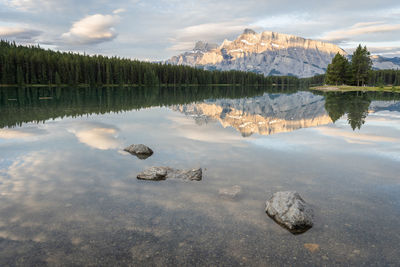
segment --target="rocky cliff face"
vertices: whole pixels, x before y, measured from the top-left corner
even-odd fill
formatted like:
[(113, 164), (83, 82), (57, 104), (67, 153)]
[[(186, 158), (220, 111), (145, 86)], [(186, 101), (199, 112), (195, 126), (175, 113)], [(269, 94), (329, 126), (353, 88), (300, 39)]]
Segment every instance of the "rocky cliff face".
[(285, 132), (290, 132), (298, 129), (327, 124), (332, 122), (325, 110), (324, 106), (325, 102), (323, 96), (317, 96), (307, 92), (297, 92), (299, 93), (289, 95), (281, 94), (266, 94), (258, 97), (238, 99), (227, 99), (209, 100), (202, 103), (197, 103), (186, 105), (173, 106), (172, 109), (193, 117), (199, 125), (213, 121), (219, 121), (223, 127), (233, 127), (244, 136), (249, 136), (255, 133), (263, 135), (267, 135)]
[(232, 41), (225, 40), (220, 46), (202, 43), (198, 43), (193, 51), (187, 52), (172, 58), (166, 62), (173, 64), (181, 64), (193, 66), (201, 66), (207, 69), (234, 70), (251, 71), (266, 75), (292, 75), (300, 77), (308, 77), (320, 74), (325, 73), (327, 65), (329, 64), (336, 53), (347, 54), (344, 50), (333, 44), (301, 38), (296, 36), (266, 31), (267, 32), (257, 33), (247, 28), (236, 40)]
[[(200, 67), (210, 70), (218, 69), (221, 70), (232, 70), (251, 71), (267, 75), (291, 75), (299, 77), (310, 77), (319, 74), (325, 73), (327, 67), (336, 53), (347, 55), (345, 51), (336, 45), (329, 43), (307, 39), (291, 35), (266, 31), (261, 33), (257, 33), (247, 28), (236, 40), (232, 41), (226, 40), (220, 45), (201, 42), (197, 42), (193, 50), (173, 57), (166, 62), (171, 64), (186, 65)], [(378, 56), (372, 56), (374, 69), (400, 69), (400, 59), (397, 58), (391, 59)]]

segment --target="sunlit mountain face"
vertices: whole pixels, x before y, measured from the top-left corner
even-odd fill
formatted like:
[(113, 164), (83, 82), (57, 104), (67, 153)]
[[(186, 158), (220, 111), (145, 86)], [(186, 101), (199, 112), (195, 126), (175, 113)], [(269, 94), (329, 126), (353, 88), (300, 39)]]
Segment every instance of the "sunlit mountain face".
[[(341, 48), (333, 43), (325, 42), (303, 38), (298, 36), (268, 31), (257, 33), (251, 29), (247, 29), (235, 39), (230, 41), (226, 39), (220, 44), (214, 44), (198, 41), (192, 50), (182, 53), (167, 60), (168, 64), (187, 65), (212, 70), (216, 69), (223, 70), (233, 70), (250, 71), (267, 75), (288, 75), (300, 77), (310, 77), (319, 74), (324, 74), (333, 57), (338, 53), (347, 56), (351, 59), (351, 55)], [(374, 69), (399, 69), (400, 65), (400, 58), (388, 58), (375, 55), (371, 57)]]
[(226, 40), (220, 45), (197, 42), (193, 50), (173, 57), (166, 62), (181, 65), (200, 66), (206, 69), (234, 70), (251, 71), (268, 75), (292, 75), (300, 77), (309, 77), (319, 74), (325, 73), (327, 66), (337, 52), (346, 56), (346, 52), (335, 44), (302, 38), (297, 36), (267, 31), (261, 33), (257, 33), (251, 29), (247, 29), (233, 41)]

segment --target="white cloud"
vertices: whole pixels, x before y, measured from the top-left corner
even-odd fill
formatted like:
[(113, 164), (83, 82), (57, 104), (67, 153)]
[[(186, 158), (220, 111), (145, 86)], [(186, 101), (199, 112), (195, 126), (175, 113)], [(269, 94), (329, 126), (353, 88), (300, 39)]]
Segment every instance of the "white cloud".
[(354, 39), (356, 37), (362, 35), (372, 34), (393, 33), (400, 33), (400, 24), (391, 24), (380, 21), (376, 22), (367, 22), (357, 23), (349, 27), (344, 29), (336, 30), (329, 32), (322, 37), (322, 39), (330, 41), (342, 41)]
[(169, 40), (175, 44), (168, 49), (178, 51), (185, 50), (193, 48), (196, 41), (202, 40), (208, 42), (214, 42), (218, 43), (224, 39), (232, 35), (236, 35), (242, 32), (245, 28), (246, 23), (241, 19), (227, 22), (213, 23), (208, 23), (189, 26), (181, 29), (177, 30), (174, 37)]
[[(372, 55), (378, 55), (388, 57), (399, 57), (400, 55), (400, 47), (394, 46), (398, 44), (398, 42), (392, 42), (394, 43), (388, 42), (384, 42), (382, 43), (378, 42), (374, 42), (370, 44), (372, 45), (367, 45), (368, 50), (370, 51)], [(353, 53), (356, 48), (358, 44), (357, 42), (350, 42), (346, 45), (350, 48), (346, 48), (346, 52)]]
[(186, 42), (183, 42), (181, 41), (169, 47), (168, 50), (172, 51), (183, 52), (181, 51), (186, 51), (190, 50), (194, 48), (194, 42), (190, 41)]
[(59, 1), (49, 0), (3, 0), (2, 2), (6, 4), (6, 5), (17, 9), (23, 11), (28, 11), (37, 12), (44, 8), (47, 9), (54, 7), (57, 2)]
[(279, 28), (302, 24), (300, 25), (312, 24), (312, 25), (316, 24), (316, 22), (312, 20), (310, 15), (306, 13), (300, 14), (297, 11), (296, 13), (284, 14), (282, 14), (274, 16), (269, 16), (265, 18), (263, 18), (255, 22), (250, 26), (253, 27), (259, 27), (267, 29), (271, 29), (273, 32), (273, 29)]
[(122, 8), (120, 8), (115, 10), (114, 9), (113, 14), (119, 14), (125, 12), (126, 10)]
[[(117, 35), (114, 26), (120, 21), (120, 17), (116, 15), (108, 15), (96, 14), (94, 15), (88, 16), (74, 23), (70, 30), (66, 33), (62, 34), (62, 38), (67, 42), (73, 44), (94, 44), (113, 40)], [(121, 13), (121, 10), (116, 10)]]
[(14, 39), (23, 40), (31, 40), (35, 37), (39, 36), (41, 33), (41, 31), (39, 31), (22, 27), (2, 26), (0, 26), (0, 38)]
[[(399, 0), (365, 0), (361, 6), (356, 2), (342, 0), (326, 2), (322, 1), (296, 1), (288, 0), (276, 1), (254, 0), (243, 1), (237, 0), (213, 0), (191, 1), (165, 0), (116, 0), (112, 1), (100, 0), (0, 0), (0, 24), (13, 23), (29, 28), (40, 29), (43, 33), (34, 42), (55, 44), (59, 50), (123, 56), (133, 58), (150, 58), (154, 60), (166, 59), (182, 51), (191, 50), (197, 40), (220, 43), (226, 38), (232, 39), (242, 32), (244, 28), (250, 27), (259, 32), (266, 30), (292, 34), (312, 39), (331, 38), (333, 42), (338, 43), (344, 48), (355, 47), (360, 43), (376, 47), (380, 46), (375, 42), (398, 42), (386, 46), (398, 47), (400, 33), (396, 26), (400, 24), (399, 15), (400, 11)], [(113, 40), (114, 42), (103, 43), (101, 48), (92, 44)], [(89, 20), (96, 22), (97, 27), (86, 25)], [(124, 15), (124, 23), (118, 23), (118, 16)]]

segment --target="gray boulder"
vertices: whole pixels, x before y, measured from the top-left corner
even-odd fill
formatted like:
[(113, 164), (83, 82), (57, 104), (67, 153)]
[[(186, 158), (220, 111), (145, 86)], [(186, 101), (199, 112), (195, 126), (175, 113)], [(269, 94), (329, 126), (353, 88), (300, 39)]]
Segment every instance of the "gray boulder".
[(149, 157), (153, 154), (153, 151), (148, 147), (142, 144), (133, 144), (124, 149), (124, 151), (128, 152), (136, 156), (140, 159), (145, 159)]
[(146, 180), (154, 180), (156, 181), (170, 179), (177, 179), (193, 181), (198, 181), (202, 180), (202, 170), (201, 168), (185, 170), (175, 169), (168, 167), (150, 167), (137, 175), (137, 179)]
[(164, 167), (150, 167), (137, 175), (137, 179), (146, 180), (153, 180), (157, 181), (161, 180), (165, 180), (167, 177), (168, 169), (170, 168)]
[(185, 170), (183, 170), (168, 168), (167, 178), (172, 178), (186, 180), (194, 181), (198, 181), (202, 180), (202, 169), (200, 168)]
[(270, 217), (293, 233), (302, 233), (306, 231), (313, 226), (313, 211), (311, 207), (305, 202), (297, 192), (292, 191), (275, 192), (269, 201), (266, 202), (266, 212)]

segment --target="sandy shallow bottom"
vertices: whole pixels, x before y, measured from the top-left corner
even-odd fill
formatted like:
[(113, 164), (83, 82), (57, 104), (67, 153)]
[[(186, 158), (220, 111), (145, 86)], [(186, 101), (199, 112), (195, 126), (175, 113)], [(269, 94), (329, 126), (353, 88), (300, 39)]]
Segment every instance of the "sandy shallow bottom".
[[(57, 119), (41, 124), (27, 123), (20, 127), (0, 129), (0, 265), (40, 266), (79, 265), (103, 266), (122, 265), (190, 266), (195, 265), (307, 266), (334, 265), (362, 265), (398, 266), (400, 262), (398, 220), (400, 213), (400, 181), (398, 177), (400, 142), (399, 114), (395, 112), (370, 115), (361, 130), (353, 131), (347, 124), (346, 118), (323, 126), (267, 136), (255, 135), (244, 138), (234, 128), (221, 126), (217, 121), (199, 125), (190, 117), (166, 108), (152, 108), (118, 114), (93, 115), (86, 117)], [(265, 214), (265, 202), (275, 191), (296, 189), (315, 210), (315, 226), (304, 234), (294, 235), (278, 225)], [(178, 168), (203, 167), (204, 179), (198, 182), (186, 182), (171, 180), (157, 182), (136, 180), (136, 174), (148, 166), (170, 166)], [(154, 150), (154, 155), (143, 161), (121, 150), (130, 143), (144, 143)], [(233, 200), (219, 197), (219, 189), (235, 185), (242, 187), (239, 196)]]

